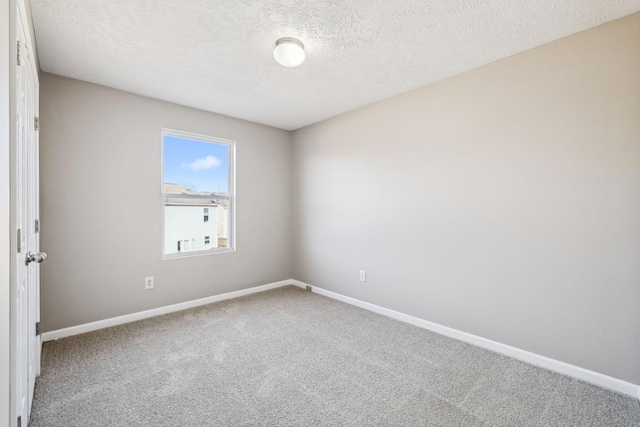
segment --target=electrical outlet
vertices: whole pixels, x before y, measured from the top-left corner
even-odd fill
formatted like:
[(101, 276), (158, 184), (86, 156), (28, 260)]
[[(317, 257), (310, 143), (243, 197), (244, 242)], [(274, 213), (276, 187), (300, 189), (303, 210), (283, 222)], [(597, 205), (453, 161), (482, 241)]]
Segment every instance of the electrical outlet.
[(366, 271), (364, 270), (360, 270), (359, 275), (359, 280), (362, 282), (366, 282)]
[(154, 287), (154, 277), (145, 277), (145, 289), (153, 289)]

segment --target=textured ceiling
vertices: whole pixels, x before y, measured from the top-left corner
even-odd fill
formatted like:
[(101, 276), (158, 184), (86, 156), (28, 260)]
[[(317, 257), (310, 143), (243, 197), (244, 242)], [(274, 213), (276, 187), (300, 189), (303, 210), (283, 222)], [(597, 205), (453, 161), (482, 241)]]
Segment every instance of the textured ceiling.
[[(31, 0), (40, 62), (44, 71), (289, 130), (296, 129), (474, 68), (640, 10), (639, 0), (265, 0)], [(289, 70), (277, 64), (272, 55), (275, 40), (285, 36), (297, 37), (305, 44), (307, 59), (301, 66)]]

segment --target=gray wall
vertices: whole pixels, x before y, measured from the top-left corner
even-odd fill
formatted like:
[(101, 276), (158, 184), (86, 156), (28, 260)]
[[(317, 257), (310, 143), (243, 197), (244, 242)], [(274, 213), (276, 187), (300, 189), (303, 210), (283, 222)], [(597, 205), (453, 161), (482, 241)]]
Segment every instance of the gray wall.
[[(640, 13), (596, 28), (336, 118), (294, 132), (294, 277), (304, 282), (638, 384), (640, 372)], [(367, 270), (367, 283), (358, 282), (359, 269)]]
[[(41, 248), (50, 255), (42, 266), (42, 323), (44, 331), (48, 331), (292, 278), (290, 213), (291, 137), (289, 132), (138, 96), (91, 84), (43, 73), (41, 84)], [(160, 132), (162, 127), (236, 140), (237, 161), (237, 252), (167, 260), (162, 260)], [(144, 276), (155, 276), (155, 290), (144, 291)]]

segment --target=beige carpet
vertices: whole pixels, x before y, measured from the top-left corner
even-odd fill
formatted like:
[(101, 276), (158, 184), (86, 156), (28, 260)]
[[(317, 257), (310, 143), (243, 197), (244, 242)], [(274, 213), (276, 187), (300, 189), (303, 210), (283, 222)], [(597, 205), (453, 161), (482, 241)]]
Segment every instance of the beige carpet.
[(640, 426), (640, 405), (637, 400), (572, 379), (290, 286), (254, 295), (51, 342), (43, 346), (43, 372), (37, 383), (31, 426), (61, 427), (118, 426), (314, 426), (369, 425), (392, 426), (464, 426), (487, 425), (520, 426)]

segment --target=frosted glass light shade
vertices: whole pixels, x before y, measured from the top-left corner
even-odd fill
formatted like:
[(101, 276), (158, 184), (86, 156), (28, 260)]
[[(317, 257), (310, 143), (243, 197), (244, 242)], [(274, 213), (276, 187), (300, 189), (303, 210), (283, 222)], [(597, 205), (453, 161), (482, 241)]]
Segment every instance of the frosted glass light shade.
[(305, 57), (304, 45), (299, 40), (292, 38), (282, 38), (276, 41), (276, 45), (273, 54), (276, 61), (283, 66), (288, 67), (295, 67), (299, 65), (304, 61)]

